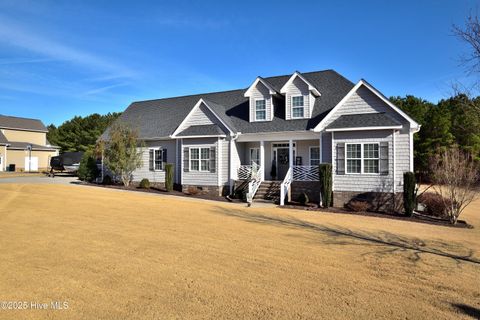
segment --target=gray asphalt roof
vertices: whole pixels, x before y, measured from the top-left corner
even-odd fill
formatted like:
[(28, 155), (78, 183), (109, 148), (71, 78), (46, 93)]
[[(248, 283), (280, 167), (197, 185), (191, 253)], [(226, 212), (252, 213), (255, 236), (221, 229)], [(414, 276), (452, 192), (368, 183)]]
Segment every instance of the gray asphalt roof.
[(396, 126), (401, 124), (384, 113), (367, 113), (365, 114), (342, 115), (338, 118), (329, 125), (326, 129), (352, 128), (357, 127), (369, 127), (392, 126)]
[(40, 145), (26, 142), (22, 142), (10, 141), (8, 144), (7, 150), (8, 149), (17, 149), (26, 150), (28, 145), (30, 145), (32, 146), (32, 150), (55, 150), (58, 148)]
[[(275, 98), (275, 109), (273, 121), (264, 122), (249, 122), (249, 101), (244, 95), (247, 88), (229, 91), (200, 94), (178, 97), (136, 102), (132, 103), (122, 114), (117, 121), (124, 122), (139, 132), (139, 137), (143, 139), (167, 137), (172, 134), (201, 97), (209, 104), (213, 103), (212, 108), (227, 125), (232, 126), (237, 132), (248, 133), (308, 130), (315, 127), (338, 102), (353, 88), (354, 84), (333, 70), (303, 73), (304, 77), (313, 84), (322, 95), (315, 100), (312, 119), (285, 120), (285, 101), (283, 97)], [(278, 91), (287, 82), (291, 75), (262, 78)], [(106, 138), (106, 132), (101, 137)]]
[(0, 115), (0, 128), (10, 128), (28, 130), (42, 131), (46, 132), (48, 131), (44, 124), (40, 120), (36, 119), (23, 118), (10, 116)]
[(8, 142), (8, 140), (0, 130), (0, 144), (7, 144)]
[(221, 135), (225, 135), (225, 132), (217, 125), (196, 125), (198, 126), (193, 126), (189, 127), (177, 134), (177, 136), (188, 136), (207, 135), (214, 135), (216, 136)]

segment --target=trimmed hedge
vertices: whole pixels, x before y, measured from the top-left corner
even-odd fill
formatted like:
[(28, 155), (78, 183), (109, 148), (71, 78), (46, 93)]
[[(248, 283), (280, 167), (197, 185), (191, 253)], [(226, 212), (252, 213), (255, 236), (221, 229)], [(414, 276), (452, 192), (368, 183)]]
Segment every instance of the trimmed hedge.
[(412, 216), (415, 208), (415, 201), (416, 203), (415, 194), (416, 181), (415, 174), (412, 172), (405, 172), (403, 176), (404, 180), (403, 191), (403, 201), (405, 213), (406, 216)]
[(166, 163), (168, 164), (165, 164), (165, 187), (167, 192), (169, 192), (173, 191), (174, 179), (174, 165), (170, 163)]
[(332, 204), (333, 199), (332, 192), (332, 166), (333, 165), (325, 163), (327, 164), (320, 164), (319, 167), (319, 175), (321, 195), (322, 202), (322, 206), (326, 208), (331, 206)]

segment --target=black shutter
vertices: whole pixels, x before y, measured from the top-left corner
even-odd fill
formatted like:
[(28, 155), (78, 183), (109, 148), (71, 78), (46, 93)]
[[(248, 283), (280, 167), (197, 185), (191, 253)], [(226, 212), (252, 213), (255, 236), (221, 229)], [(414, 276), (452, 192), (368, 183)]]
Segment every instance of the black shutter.
[(209, 163), (210, 168), (209, 168), (212, 173), (216, 172), (216, 148), (217, 147), (214, 146), (210, 147), (210, 165)]
[(185, 172), (189, 172), (189, 149), (188, 147), (184, 147), (183, 152), (183, 171)]
[(150, 171), (154, 171), (154, 151), (153, 149), (149, 149), (149, 169)]
[(165, 168), (165, 163), (167, 163), (167, 150), (168, 149), (164, 148), (162, 149), (161, 150), (162, 154), (162, 158), (161, 169), (164, 170)]
[(345, 173), (345, 143), (337, 143), (336, 150), (336, 170), (338, 175), (344, 175)]
[(381, 142), (380, 145), (380, 159), (379, 170), (381, 175), (388, 175), (389, 173), (389, 143), (387, 142)]

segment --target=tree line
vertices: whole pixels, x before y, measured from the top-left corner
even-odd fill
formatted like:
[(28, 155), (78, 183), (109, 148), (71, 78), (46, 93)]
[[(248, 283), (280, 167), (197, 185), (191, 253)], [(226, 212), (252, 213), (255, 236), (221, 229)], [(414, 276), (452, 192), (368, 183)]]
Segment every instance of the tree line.
[(459, 149), (472, 156), (473, 160), (480, 160), (480, 97), (470, 98), (464, 94), (459, 94), (446, 99), (442, 99), (436, 104), (432, 103), (421, 98), (410, 95), (403, 97), (391, 97), (390, 100), (404, 111), (421, 125), (421, 130), (414, 135), (414, 153), (415, 171), (419, 173), (424, 177), (429, 173), (430, 161), (434, 156), (439, 154), (456, 145)]
[(97, 140), (104, 131), (119, 117), (121, 113), (114, 112), (103, 115), (96, 113), (84, 117), (76, 116), (70, 120), (66, 121), (57, 127), (51, 123), (47, 128), (48, 128), (47, 138), (50, 144), (58, 146), (61, 148), (61, 152), (78, 151), (84, 151), (91, 150), (95, 147)]

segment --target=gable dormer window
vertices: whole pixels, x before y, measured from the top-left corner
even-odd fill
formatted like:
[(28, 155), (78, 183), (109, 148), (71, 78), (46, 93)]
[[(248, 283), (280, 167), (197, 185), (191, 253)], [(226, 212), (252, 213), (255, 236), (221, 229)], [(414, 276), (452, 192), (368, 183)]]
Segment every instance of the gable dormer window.
[(304, 118), (304, 108), (305, 110), (304, 103), (304, 96), (302, 95), (300, 96), (293, 96), (292, 99), (292, 118)]
[(265, 121), (266, 119), (266, 100), (264, 99), (257, 99), (259, 100), (255, 100), (255, 120), (258, 121)]

